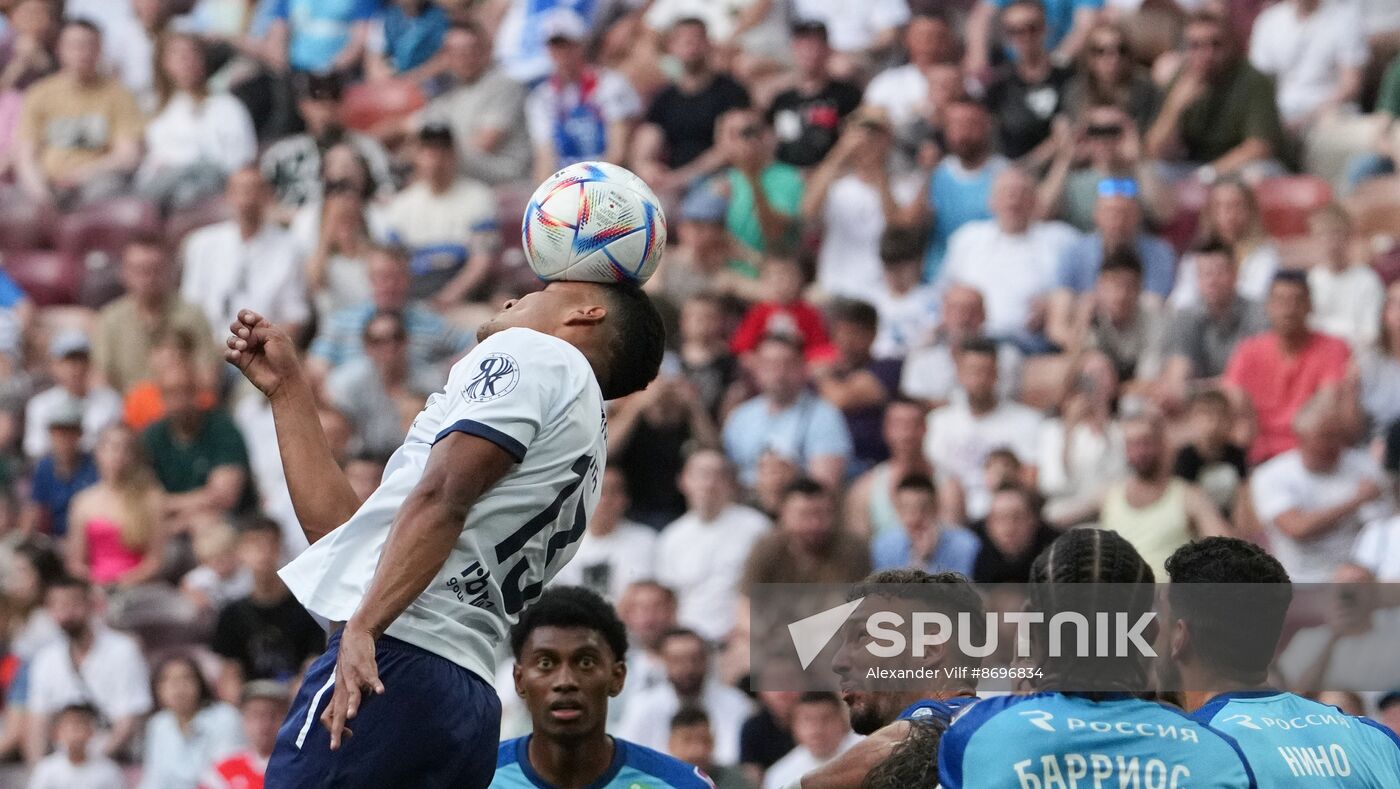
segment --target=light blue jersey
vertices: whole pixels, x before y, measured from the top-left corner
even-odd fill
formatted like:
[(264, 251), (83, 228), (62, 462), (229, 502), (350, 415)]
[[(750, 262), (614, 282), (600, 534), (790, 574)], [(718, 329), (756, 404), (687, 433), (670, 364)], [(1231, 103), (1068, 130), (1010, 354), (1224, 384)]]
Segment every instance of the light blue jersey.
[(1376, 789), (1400, 787), (1400, 737), (1371, 719), (1347, 715), (1335, 708), (1288, 692), (1268, 690), (1219, 694), (1190, 717), (1232, 736), (1239, 744), (1262, 786), (1363, 787)]
[(976, 703), (980, 700), (978, 696), (959, 696), (946, 699), (942, 701), (930, 699), (921, 700), (910, 705), (900, 712), (896, 720), (939, 720), (948, 724), (957, 712)]
[(983, 700), (960, 714), (943, 736), (939, 751), (939, 776), (943, 789), (1240, 789), (1256, 789), (1254, 777), (1235, 741), (1170, 707), (1123, 694), (1100, 700), (1056, 693), (1043, 693), (1026, 696), (1006, 696)]
[[(612, 761), (605, 773), (586, 789), (714, 789), (714, 785), (699, 769), (681, 761), (648, 748), (613, 737), (614, 752)], [(496, 772), (490, 789), (555, 789), (530, 766), (528, 755), (529, 735), (502, 742), (499, 747)]]

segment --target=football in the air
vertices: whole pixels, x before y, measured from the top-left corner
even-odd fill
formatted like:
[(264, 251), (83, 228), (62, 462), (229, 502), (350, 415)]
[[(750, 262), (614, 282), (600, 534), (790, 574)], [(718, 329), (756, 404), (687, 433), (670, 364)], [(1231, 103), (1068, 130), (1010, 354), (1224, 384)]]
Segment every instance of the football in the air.
[(541, 184), (530, 198), (523, 221), (522, 231), (524, 254), (533, 271), (543, 280), (645, 283), (655, 271), (662, 257), (667, 237), (665, 217), (656, 195), (641, 179), (627, 169), (604, 162), (582, 162), (565, 167)]

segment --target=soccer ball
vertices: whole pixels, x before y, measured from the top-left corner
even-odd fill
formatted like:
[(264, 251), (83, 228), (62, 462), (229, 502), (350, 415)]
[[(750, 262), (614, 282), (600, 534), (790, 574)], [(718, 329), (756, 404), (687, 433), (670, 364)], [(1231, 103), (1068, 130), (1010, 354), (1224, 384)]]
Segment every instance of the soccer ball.
[(658, 198), (639, 177), (622, 167), (603, 162), (582, 162), (563, 168), (540, 185), (529, 200), (522, 225), (524, 255), (532, 269), (542, 280), (645, 283), (659, 265), (667, 239), (666, 221)]

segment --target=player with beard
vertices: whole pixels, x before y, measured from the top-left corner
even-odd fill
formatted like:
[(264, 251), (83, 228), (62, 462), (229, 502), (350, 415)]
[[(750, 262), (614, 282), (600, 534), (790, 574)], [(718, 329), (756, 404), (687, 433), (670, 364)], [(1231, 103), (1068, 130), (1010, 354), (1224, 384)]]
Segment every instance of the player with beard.
[[(1290, 579), (1281, 563), (1258, 546), (1235, 538), (1214, 537), (1191, 543), (1178, 549), (1165, 563), (1170, 579), (1165, 639), (1172, 673), (1164, 679), (1183, 688), (1186, 707), (1195, 721), (1215, 727), (1236, 739), (1263, 786), (1303, 785), (1331, 789), (1377, 789), (1400, 786), (1400, 737), (1371, 719), (1348, 715), (1331, 706), (1268, 686), (1268, 671), (1284, 627), (1292, 596)], [(1258, 584), (1247, 591), (1223, 592), (1217, 584)]]
[(510, 641), (515, 658), (513, 675), (516, 692), (524, 699), (532, 720), (532, 734), (501, 743), (491, 789), (629, 789), (713, 789), (713, 785), (700, 769), (642, 746), (605, 734), (609, 699), (621, 693), (626, 677), (627, 630), (614, 611), (598, 594), (581, 587), (553, 586), (546, 590), (512, 628)]
[[(887, 691), (871, 689), (866, 673), (874, 664), (869, 653), (862, 648), (867, 637), (864, 619), (856, 615), (847, 626), (842, 643), (833, 659), (832, 670), (840, 677), (842, 697), (850, 709), (852, 730), (867, 737), (837, 758), (800, 779), (800, 789), (857, 789), (879, 769), (886, 779), (909, 774), (907, 767), (923, 757), (931, 773), (937, 754), (937, 739), (921, 726), (929, 722), (948, 723), (956, 711), (977, 701), (975, 678), (949, 678), (917, 690)], [(980, 644), (985, 640), (985, 610), (981, 599), (966, 577), (954, 571), (932, 574), (913, 568), (875, 572), (849, 590), (848, 599), (867, 598), (862, 606), (868, 613), (912, 607), (943, 613), (956, 622), (960, 613), (967, 613), (975, 631), (970, 636), (971, 643)], [(980, 666), (980, 660), (966, 657), (946, 644), (926, 649), (924, 664), (931, 669)]]

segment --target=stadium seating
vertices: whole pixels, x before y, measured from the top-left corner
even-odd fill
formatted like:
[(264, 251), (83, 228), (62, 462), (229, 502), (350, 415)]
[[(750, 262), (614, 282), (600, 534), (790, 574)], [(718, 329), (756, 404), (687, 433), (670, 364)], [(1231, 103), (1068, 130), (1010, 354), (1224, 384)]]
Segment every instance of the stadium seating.
[(0, 250), (21, 250), (46, 248), (52, 244), (52, 230), (57, 220), (55, 210), (12, 195), (0, 200)]
[(1332, 200), (1333, 195), (1331, 187), (1325, 180), (1311, 175), (1291, 175), (1267, 179), (1256, 186), (1254, 193), (1259, 206), (1262, 224), (1270, 236), (1281, 239), (1302, 236), (1308, 234), (1308, 219), (1312, 213)]
[(342, 121), (348, 128), (366, 133), (375, 134), (390, 126), (400, 123), (426, 104), (426, 99), (420, 86), (415, 82), (396, 79), (389, 79), (357, 84), (346, 89), (341, 112)]
[(0, 260), (9, 274), (38, 306), (68, 305), (78, 302), (83, 286), (85, 272), (82, 261), (75, 256), (58, 251), (29, 249), (5, 252)]
[(161, 226), (159, 212), (154, 204), (136, 197), (123, 197), (86, 206), (59, 219), (56, 244), (58, 251), (81, 262), (86, 271), (78, 297), (83, 304), (96, 308), (120, 294), (121, 289), (117, 276), (117, 266), (123, 247), (133, 238), (143, 234), (160, 232)]

